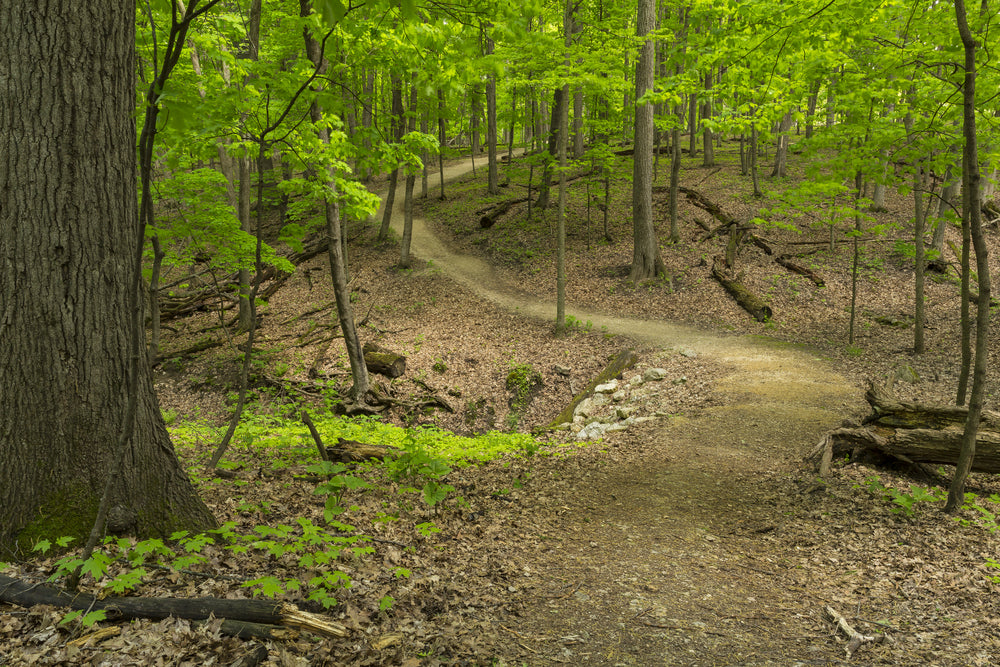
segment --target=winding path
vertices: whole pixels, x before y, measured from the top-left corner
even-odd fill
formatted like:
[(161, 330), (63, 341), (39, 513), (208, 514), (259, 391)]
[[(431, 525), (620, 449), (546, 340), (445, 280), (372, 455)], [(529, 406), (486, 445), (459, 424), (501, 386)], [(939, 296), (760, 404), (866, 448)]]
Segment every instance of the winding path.
[[(574, 309), (570, 304), (568, 314), (659, 348), (686, 348), (722, 364), (727, 374), (714, 386), (715, 404), (692, 417), (657, 423), (638, 435), (652, 445), (642, 459), (584, 472), (572, 498), (557, 501), (571, 504), (562, 535), (549, 548), (535, 552), (526, 585), (534, 592), (525, 617), (512, 622), (518, 627), (510, 658), (532, 664), (683, 665), (824, 663), (842, 658), (830, 642), (814, 642), (817, 612), (823, 601), (811, 599), (806, 586), (780, 564), (786, 550), (795, 548), (769, 536), (784, 519), (767, 499), (781, 487), (772, 483), (776, 474), (790, 477), (803, 452), (824, 432), (861, 405), (860, 392), (810, 351), (757, 338), (721, 335), (667, 322), (632, 319)], [(501, 284), (489, 266), (478, 258), (453, 254), (429, 230), (422, 219), (414, 219), (413, 255), (429, 260), (456, 281), (490, 301), (529, 317), (551, 320), (555, 302), (525, 297)], [(445, 180), (465, 174), (471, 168), (466, 162), (446, 169)], [(402, 193), (400, 189), (394, 220), (402, 225)]]

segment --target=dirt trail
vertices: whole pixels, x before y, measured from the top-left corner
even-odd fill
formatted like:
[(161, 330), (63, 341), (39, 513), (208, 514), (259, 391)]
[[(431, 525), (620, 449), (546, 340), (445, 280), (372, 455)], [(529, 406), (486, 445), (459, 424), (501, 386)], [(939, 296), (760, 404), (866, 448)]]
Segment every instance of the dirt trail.
[[(610, 445), (619, 455), (606, 466), (581, 470), (572, 496), (550, 499), (551, 509), (561, 516), (559, 529), (546, 537), (550, 546), (529, 550), (524, 580), (516, 583), (528, 605), (524, 618), (506, 621), (512, 640), (510, 657), (531, 664), (661, 665), (666, 664), (823, 664), (844, 657), (832, 642), (816, 639), (821, 600), (812, 600), (807, 581), (784, 559), (791, 546), (771, 537), (785, 520), (775, 494), (783, 493), (802, 454), (825, 431), (861, 408), (860, 392), (810, 351), (764, 339), (720, 335), (666, 322), (637, 320), (575, 309), (569, 304), (568, 313), (599, 328), (637, 339), (653, 348), (689, 350), (723, 364), (728, 373), (715, 385), (715, 405), (691, 417), (660, 421), (624, 435), (624, 443)], [(543, 320), (554, 318), (555, 302), (537, 300), (501, 283), (489, 266), (477, 258), (452, 254), (428, 229), (423, 220), (414, 219), (413, 254), (429, 261), (456, 281), (505, 308)], [(463, 163), (446, 170), (446, 179), (464, 174), (470, 167)], [(402, 221), (400, 192), (396, 222)]]

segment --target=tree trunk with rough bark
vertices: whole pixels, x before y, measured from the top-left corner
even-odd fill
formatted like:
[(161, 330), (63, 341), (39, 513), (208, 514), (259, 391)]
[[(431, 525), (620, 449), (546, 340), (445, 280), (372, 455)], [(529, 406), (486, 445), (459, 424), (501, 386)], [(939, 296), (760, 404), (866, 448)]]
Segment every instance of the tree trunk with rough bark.
[[(37, 539), (65, 536), (87, 537), (93, 523), (107, 477), (112, 469), (126, 407), (132, 310), (129, 306), (137, 239), (134, 8), (130, 2), (81, 0), (67, 13), (62, 6), (48, 3), (0, 3), (0, 72), (0, 168), (0, 258), (0, 369), (0, 539), (0, 559), (26, 555)], [(114, 485), (112, 505), (135, 519), (135, 531), (142, 535), (160, 535), (183, 529), (197, 531), (213, 527), (216, 521), (196, 493), (178, 461), (163, 422), (144, 355), (138, 360), (137, 412), (125, 464)]]
[[(652, 104), (646, 103), (636, 105), (635, 118), (633, 185), (632, 203), (634, 232), (633, 260), (629, 280), (638, 281), (653, 278), (663, 271), (653, 220), (652, 201), (652, 187), (654, 124), (654, 108)], [(653, 85), (655, 60), (653, 40), (647, 36), (655, 28), (655, 0), (639, 0), (637, 12), (637, 36), (643, 41), (636, 66), (635, 77), (635, 99), (639, 100)]]

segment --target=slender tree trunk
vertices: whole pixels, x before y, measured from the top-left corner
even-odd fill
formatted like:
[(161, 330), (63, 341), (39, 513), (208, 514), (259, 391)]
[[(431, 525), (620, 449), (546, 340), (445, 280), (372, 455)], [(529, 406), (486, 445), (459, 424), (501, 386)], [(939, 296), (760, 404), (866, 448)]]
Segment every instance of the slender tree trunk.
[[(411, 259), (410, 255), (412, 235), (413, 217), (413, 193), (416, 177), (416, 171), (410, 167), (407, 167), (404, 191), (404, 220), (400, 253), (400, 268), (405, 269), (411, 267)], [(411, 81), (409, 108), (409, 117), (407, 123), (407, 131), (412, 133), (415, 129), (417, 100), (418, 96), (415, 75)]]
[[(430, 156), (429, 152), (425, 150), (422, 154), (421, 185), (421, 192), (420, 196), (423, 200), (428, 198), (429, 164)], [(428, 113), (426, 109), (421, 113), (420, 130), (422, 134), (427, 134), (428, 130)]]
[(991, 286), (987, 248), (982, 228), (980, 197), (980, 174), (976, 127), (976, 40), (969, 27), (963, 0), (954, 0), (957, 22), (965, 53), (963, 95), (963, 125), (964, 145), (963, 166), (965, 198), (972, 242), (975, 248), (979, 290), (976, 329), (976, 345), (972, 387), (960, 454), (945, 507), (945, 512), (956, 512), (964, 503), (965, 483), (975, 456), (976, 442), (984, 399), (989, 347), (990, 292)]
[(789, 141), (788, 132), (791, 126), (792, 120), (792, 115), (790, 111), (783, 116), (779, 126), (774, 166), (771, 174), (771, 178), (784, 178), (786, 175), (787, 157)]
[[(637, 282), (655, 277), (663, 270), (653, 221), (652, 204), (652, 175), (654, 128), (654, 105), (646, 103), (636, 105), (635, 118), (633, 188), (632, 207), (633, 211), (634, 241), (633, 261), (630, 273), (630, 280)], [(637, 35), (642, 42), (635, 74), (635, 99), (640, 99), (653, 85), (655, 60), (653, 40), (647, 36), (655, 26), (655, 0), (639, 0), (637, 11)]]
[[(498, 140), (497, 121), (496, 86), (496, 74), (491, 72), (486, 83), (487, 121), (488, 176), (488, 194), (495, 195), (499, 193), (499, 177), (497, 159), (497, 146)], [(494, 51), (494, 40), (487, 34), (485, 38), (486, 54), (491, 55)]]
[(439, 200), (446, 200), (445, 190), (444, 167), (444, 154), (446, 142), (446, 117), (445, 98), (443, 90), (439, 87), (437, 91), (438, 105), (438, 126), (439, 144), (438, 161), (440, 185), (440, 193)]
[[(714, 157), (713, 138), (712, 130), (706, 124), (703, 130), (703, 167), (711, 167), (715, 165)], [(712, 109), (711, 94), (714, 72), (710, 69), (706, 74), (704, 80), (706, 98), (703, 107), (703, 112), (702, 116), (703, 120), (709, 120), (712, 115)]]
[[(400, 141), (403, 135), (402, 79), (394, 73), (391, 77), (392, 115), (393, 138), (396, 142)], [(396, 190), (398, 182), (399, 168), (397, 164), (392, 170), (390, 175), (386, 200), (383, 211), (383, 216), (378, 235), (378, 241), (384, 241), (388, 238)]]
[[(134, 4), (120, 1), (79, 0), (68, 13), (63, 5), (46, 3), (0, 3), (0, 100), (0, 170), (4, 194), (0, 215), (0, 325), (0, 461), (0, 559), (23, 557), (40, 537), (88, 537), (107, 481), (112, 483), (111, 503), (134, 517), (136, 535), (167, 535), (176, 530), (201, 531), (215, 526), (214, 518), (198, 497), (176, 457), (159, 410), (146, 357), (131, 335), (140, 281), (135, 258), (142, 242), (136, 195)], [(134, 418), (122, 472), (112, 477), (129, 400), (127, 379), (134, 367), (137, 379)]]
[(550, 194), (550, 184), (552, 173), (552, 161), (557, 159), (558, 149), (558, 134), (559, 120), (566, 111), (569, 102), (563, 94), (563, 90), (561, 87), (554, 90), (553, 96), (552, 115), (550, 126), (550, 132), (548, 140), (548, 150), (539, 187), (539, 195), (535, 206), (543, 211), (548, 207)]
[(750, 170), (753, 188), (753, 196), (759, 198), (763, 196), (759, 186), (757, 162), (758, 146), (758, 132), (755, 122), (751, 128), (751, 135), (749, 153)]
[(583, 129), (584, 111), (584, 97), (583, 90), (578, 88), (574, 94), (573, 129), (573, 155), (574, 159), (578, 160), (582, 158), (584, 153), (584, 133)]
[[(557, 308), (555, 326), (557, 332), (564, 331), (566, 324), (565, 312), (566, 308), (566, 273), (565, 269), (566, 231), (565, 219), (566, 211), (566, 175), (568, 144), (569, 120), (568, 116), (570, 87), (568, 83), (562, 86), (560, 98), (561, 103), (556, 105), (560, 110), (557, 122), (557, 146), (559, 165), (559, 182), (557, 228)], [(572, 43), (573, 25), (573, 0), (566, 0), (563, 19), (564, 31), (564, 44), (568, 50)], [(565, 64), (569, 65), (568, 59)]]
[(148, 354), (148, 359), (150, 366), (154, 364), (159, 353), (160, 341), (160, 326), (159, 287), (160, 273), (165, 253), (162, 249), (158, 235), (153, 234), (151, 238), (151, 244), (153, 252), (153, 259), (150, 282), (149, 293), (150, 317), (150, 340)]
[(810, 90), (807, 103), (807, 111), (805, 131), (805, 137), (807, 140), (813, 138), (814, 130), (815, 116), (818, 103), (818, 97), (820, 86), (820, 82), (818, 79), (810, 84)]
[[(317, 176), (326, 180), (325, 184), (334, 193), (334, 197), (328, 199), (324, 207), (324, 214), (328, 239), (328, 257), (338, 316), (351, 370), (353, 385), (350, 391), (351, 399), (363, 404), (369, 389), (369, 378), (360, 340), (358, 335), (348, 286), (345, 257), (343, 253), (342, 234), (339, 200), (336, 196), (337, 189), (336, 174), (330, 171)], [(309, 30), (304, 35), (306, 55), (317, 69), (326, 67), (320, 44)], [(324, 144), (330, 144), (330, 136), (326, 125), (322, 123), (323, 111), (314, 100), (310, 106), (310, 118), (317, 127), (317, 135)], [(312, 13), (310, 0), (300, 0), (300, 13), (304, 18)]]

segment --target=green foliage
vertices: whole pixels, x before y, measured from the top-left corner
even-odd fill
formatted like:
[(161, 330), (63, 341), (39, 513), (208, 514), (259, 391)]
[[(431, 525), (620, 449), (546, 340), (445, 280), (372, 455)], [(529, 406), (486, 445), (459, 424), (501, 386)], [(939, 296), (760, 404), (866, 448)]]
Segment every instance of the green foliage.
[(897, 506), (892, 508), (893, 512), (909, 517), (916, 515), (918, 503), (935, 503), (945, 500), (947, 496), (946, 492), (939, 488), (922, 488), (912, 484), (908, 492), (884, 485), (877, 475), (866, 478), (865, 486), (869, 492), (890, 502)]

